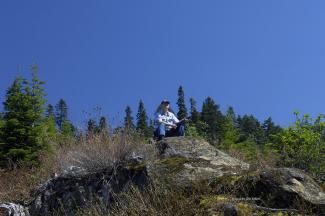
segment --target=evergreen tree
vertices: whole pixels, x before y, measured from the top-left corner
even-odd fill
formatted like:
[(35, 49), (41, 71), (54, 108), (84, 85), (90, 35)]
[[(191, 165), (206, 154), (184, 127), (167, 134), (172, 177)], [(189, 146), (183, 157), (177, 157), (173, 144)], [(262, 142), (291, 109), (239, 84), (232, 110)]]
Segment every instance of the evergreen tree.
[(45, 110), (44, 106), (46, 102), (45, 98), (43, 97), (47, 95), (44, 93), (44, 89), (41, 87), (46, 83), (38, 79), (37, 73), (38, 75), (38, 67), (36, 64), (32, 64), (34, 65), (31, 65), (32, 76), (31, 89), (31, 93), (30, 91), (32, 103), (34, 114), (39, 116), (35, 116), (36, 119), (41, 119)]
[(103, 116), (102, 116), (99, 121), (99, 131), (102, 132), (106, 131), (107, 133), (108, 127), (108, 126), (106, 118)]
[(70, 136), (74, 136), (76, 131), (76, 129), (72, 123), (68, 120), (65, 120), (67, 121), (64, 121), (61, 125), (60, 131), (62, 135)]
[(58, 103), (57, 103), (55, 107), (56, 109), (56, 123), (60, 130), (62, 128), (62, 124), (66, 121), (68, 121), (68, 108), (66, 102), (62, 99), (60, 99)]
[(238, 140), (239, 136), (238, 129), (237, 131), (236, 124), (237, 126), (236, 116), (234, 111), (232, 107), (229, 107), (227, 110), (225, 118), (224, 131), (224, 139), (222, 148), (227, 149)]
[(196, 125), (200, 119), (200, 114), (197, 110), (196, 105), (196, 101), (194, 100), (195, 99), (191, 97), (190, 100), (190, 109), (191, 119), (192, 123)]
[(87, 130), (88, 134), (93, 134), (97, 132), (98, 126), (95, 120), (91, 119), (89, 119), (87, 123)]
[(43, 141), (46, 142), (53, 141), (55, 139), (56, 133), (56, 125), (55, 120), (54, 107), (50, 104), (49, 104), (46, 109), (46, 119), (44, 123), (47, 129), (46, 130), (48, 135), (47, 140)]
[(148, 117), (145, 110), (143, 101), (141, 100), (140, 100), (138, 108), (137, 116), (137, 120), (136, 129), (140, 134), (142, 134), (147, 137), (148, 135), (149, 137), (148, 122)]
[(3, 127), (4, 123), (4, 114), (0, 112), (0, 129)]
[(282, 130), (280, 126), (276, 125), (275, 124), (272, 119), (273, 118), (269, 117), (263, 122), (262, 126), (263, 132), (264, 130), (265, 137), (267, 142), (271, 142), (275, 139), (273, 139), (274, 135), (275, 135), (281, 132)]
[(208, 135), (207, 129), (208, 131), (208, 127), (207, 123), (202, 121), (200, 112), (198, 111), (196, 105), (196, 101), (191, 96), (190, 101), (190, 115), (191, 123), (186, 126), (186, 130), (188, 135), (191, 136), (198, 137), (196, 136), (202, 137), (206, 139), (209, 139), (207, 133)]
[(149, 123), (148, 134), (147, 133), (148, 137), (154, 134), (155, 128), (154, 124), (154, 120), (153, 119), (149, 119)]
[(133, 122), (132, 111), (130, 106), (127, 106), (125, 110), (124, 126), (126, 128), (130, 129), (134, 129), (135, 127)]
[[(3, 113), (0, 113), (0, 151), (1, 149), (1, 145), (2, 147), (4, 143), (3, 142), (3, 137), (2, 139), (3, 135), (3, 128), (5, 123), (3, 115)], [(1, 152), (0, 154), (1, 156)]]
[(257, 118), (256, 118), (252, 115), (244, 115), (243, 117), (239, 117), (238, 120), (239, 127), (241, 135), (240, 136), (240, 141), (243, 141), (249, 139), (253, 140), (256, 144), (260, 145), (264, 143), (265, 143), (265, 139), (263, 130), (261, 125)]
[(31, 164), (37, 163), (38, 152), (48, 147), (46, 144), (41, 142), (44, 135), (44, 105), (45, 101), (44, 96), (44, 92), (42, 86), (44, 83), (37, 78), (37, 70), (32, 67), (32, 81), (31, 83), (20, 77), (16, 78), (7, 91), (6, 96), (6, 100), (4, 103), (4, 111), (5, 109), (4, 118), (5, 122), (3, 126), (2, 144), (0, 146), (0, 166), (5, 166), (9, 160), (15, 162), (22, 160)]
[(182, 119), (187, 117), (187, 109), (185, 103), (184, 92), (182, 86), (180, 86), (178, 90), (178, 99), (177, 103), (178, 107), (179, 110), (177, 114), (178, 118), (178, 119)]
[(227, 120), (235, 126), (237, 125), (237, 118), (235, 113), (233, 107), (229, 106), (231, 107), (228, 107), (226, 114), (226, 116)]
[(47, 107), (46, 112), (46, 117), (53, 117), (55, 120), (54, 108), (50, 103)]
[(215, 103), (211, 97), (207, 97), (203, 104), (202, 108), (201, 119), (204, 122), (208, 125), (208, 132), (207, 130), (208, 140), (213, 144), (217, 144), (221, 142), (224, 136), (224, 124), (225, 120), (224, 117), (219, 109), (219, 106)]

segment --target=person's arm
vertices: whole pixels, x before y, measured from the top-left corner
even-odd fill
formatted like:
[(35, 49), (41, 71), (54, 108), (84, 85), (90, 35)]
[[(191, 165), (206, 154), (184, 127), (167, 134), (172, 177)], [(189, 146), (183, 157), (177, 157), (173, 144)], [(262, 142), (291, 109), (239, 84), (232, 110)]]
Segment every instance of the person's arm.
[(175, 116), (176, 115), (172, 113), (173, 117), (173, 121), (174, 121), (176, 127), (180, 122), (180, 120)]
[(176, 125), (180, 124), (187, 121), (189, 120), (186, 118), (184, 118), (180, 120), (178, 120), (178, 119), (175, 115), (175, 119)]

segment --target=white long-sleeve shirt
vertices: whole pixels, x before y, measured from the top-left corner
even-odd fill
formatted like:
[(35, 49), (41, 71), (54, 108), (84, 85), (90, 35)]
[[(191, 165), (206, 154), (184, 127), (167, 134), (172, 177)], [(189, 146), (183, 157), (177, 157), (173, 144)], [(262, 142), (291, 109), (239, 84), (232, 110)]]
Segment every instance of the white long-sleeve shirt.
[[(156, 127), (156, 128), (160, 125), (158, 124), (164, 123), (171, 124), (175, 124), (179, 122), (178, 118), (171, 112), (167, 111), (168, 112), (164, 112), (162, 111), (161, 113), (157, 113), (155, 117)], [(171, 126), (167, 125), (166, 124), (166, 128), (167, 130), (172, 128)]]

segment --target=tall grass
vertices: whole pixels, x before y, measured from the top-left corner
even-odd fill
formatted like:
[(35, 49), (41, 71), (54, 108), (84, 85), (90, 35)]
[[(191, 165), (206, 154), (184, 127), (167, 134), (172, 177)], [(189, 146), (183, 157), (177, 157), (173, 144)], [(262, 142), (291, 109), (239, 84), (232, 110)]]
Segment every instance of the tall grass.
[(61, 171), (71, 166), (76, 166), (84, 169), (90, 171), (98, 170), (104, 168), (111, 167), (115, 164), (119, 163), (123, 161), (127, 161), (133, 155), (142, 155), (142, 157), (148, 156), (143, 150), (144, 147), (149, 147), (139, 142), (141, 141), (132, 133), (127, 131), (125, 132), (122, 131), (112, 135), (108, 135), (107, 133), (100, 133), (90, 134), (83, 136), (79, 137), (75, 142), (62, 147), (57, 154), (57, 161), (59, 165)]
[(86, 208), (79, 210), (76, 216), (137, 216), (141, 215), (152, 216), (168, 216), (175, 215), (173, 216), (188, 215), (204, 215), (205, 211), (201, 208), (198, 208), (199, 200), (199, 196), (189, 196), (184, 190), (170, 186), (163, 185), (156, 182), (150, 185), (141, 191), (136, 187), (130, 187), (129, 190), (119, 194), (114, 195), (116, 202), (108, 209), (100, 203), (94, 203)]
[(31, 199), (31, 191), (38, 187), (38, 185), (57, 174), (59, 175), (65, 170), (72, 166), (76, 166), (81, 168), (86, 171), (94, 171), (114, 166), (116, 164), (128, 160), (134, 156), (141, 156), (145, 160), (150, 160), (155, 158), (156, 152), (155, 148), (151, 145), (142, 143), (143, 142), (137, 134), (131, 131), (120, 131), (114, 134), (103, 132), (92, 134), (82, 134), (78, 137), (65, 137), (60, 140), (60, 144), (53, 144), (53, 152), (44, 152), (40, 155), (41, 165), (38, 167), (29, 167), (22, 165), (13, 164), (11, 168), (6, 170), (0, 170), (0, 202), (9, 202), (7, 201), (20, 202)]

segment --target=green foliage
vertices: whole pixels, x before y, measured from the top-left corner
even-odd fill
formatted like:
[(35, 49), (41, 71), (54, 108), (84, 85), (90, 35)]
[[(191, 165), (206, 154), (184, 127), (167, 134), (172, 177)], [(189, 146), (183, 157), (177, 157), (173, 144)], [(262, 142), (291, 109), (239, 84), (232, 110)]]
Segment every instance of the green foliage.
[(62, 135), (73, 136), (74, 136), (75, 132), (75, 128), (71, 122), (67, 120), (65, 121), (61, 124), (61, 128), (60, 131)]
[(216, 104), (211, 97), (207, 97), (203, 104), (202, 108), (201, 119), (204, 123), (206, 123), (208, 127), (207, 130), (207, 137), (209, 142), (213, 144), (220, 144), (224, 136), (224, 129), (225, 119), (220, 110), (219, 109), (219, 105)]
[[(54, 116), (50, 116), (43, 119), (42, 126), (41, 126), (43, 131), (40, 137), (42, 143), (47, 143), (49, 148), (53, 147), (53, 145), (57, 140), (57, 131), (55, 123), (55, 119)], [(46, 149), (49, 150), (51, 149)]]
[(250, 139), (248, 139), (242, 142), (230, 144), (229, 148), (232, 149), (240, 150), (240, 152), (244, 153), (246, 161), (251, 162), (256, 161), (257, 158), (256, 158), (258, 151), (258, 149), (255, 141)]
[(55, 107), (56, 109), (55, 117), (56, 123), (60, 130), (61, 130), (62, 124), (68, 120), (68, 108), (66, 102), (62, 99), (60, 99), (56, 105)]
[(191, 104), (190, 111), (190, 118), (191, 122), (190, 124), (186, 126), (186, 132), (187, 136), (199, 137), (207, 139), (208, 137), (208, 131), (207, 133), (208, 127), (209, 127), (207, 123), (202, 121), (200, 118), (200, 112), (197, 110), (196, 105), (196, 100), (195, 102), (194, 98), (190, 98), (190, 106)]
[(185, 127), (186, 132), (186, 136), (197, 138), (200, 137), (199, 132), (197, 130), (196, 125), (192, 124), (186, 124)]
[(184, 93), (182, 86), (180, 86), (178, 90), (178, 99), (177, 103), (179, 111), (178, 111), (177, 115), (178, 119), (182, 119), (187, 117), (187, 109), (185, 104), (185, 100)]
[(3, 114), (1, 112), (0, 115), (0, 147), (2, 143), (3, 129), (5, 122), (3, 118)]
[(196, 104), (196, 100), (195, 102), (194, 98), (190, 98), (190, 114), (191, 114), (190, 118), (193, 124), (196, 125), (197, 123), (200, 119), (200, 114), (197, 109)]
[(265, 143), (265, 139), (264, 132), (259, 121), (252, 115), (245, 115), (242, 117), (239, 116), (237, 119), (238, 125), (240, 131), (239, 140), (241, 142), (250, 139), (257, 143), (259, 145), (263, 145), (261, 144)]
[(102, 116), (99, 121), (99, 132), (102, 132), (106, 131), (107, 133), (108, 127), (107, 119), (103, 116)]
[(221, 148), (225, 149), (229, 149), (229, 146), (237, 141), (239, 137), (239, 132), (237, 128), (237, 124), (236, 115), (233, 108), (231, 107), (230, 106), (227, 110), (225, 118), (224, 127), (223, 132), (224, 130), (224, 138), (222, 143)]
[(150, 128), (148, 126), (148, 117), (146, 113), (146, 111), (144, 107), (144, 104), (142, 100), (140, 100), (138, 108), (137, 116), (137, 120), (136, 129), (138, 132), (146, 137), (148, 137), (152, 136), (151, 131), (150, 133)]
[(127, 106), (125, 110), (124, 126), (127, 128), (132, 129), (136, 128), (135, 127), (135, 126), (133, 122), (132, 111), (130, 106)]
[[(99, 119), (99, 123), (97, 123), (98, 121), (94, 119), (89, 119), (87, 123), (87, 134), (93, 134), (104, 133), (108, 133), (108, 131), (109, 127), (107, 122), (106, 117), (102, 116)], [(74, 135), (76, 131), (76, 130), (71, 123), (70, 125), (71, 126), (67, 128), (71, 131), (70, 134)]]
[(46, 113), (46, 117), (50, 117), (54, 118), (55, 121), (54, 107), (50, 104), (47, 106)]
[(32, 68), (32, 81), (30, 82), (21, 77), (17, 77), (7, 91), (6, 95), (6, 99), (4, 103), (4, 113), (2, 125), (2, 131), (0, 149), (0, 166), (6, 166), (9, 161), (15, 162), (22, 161), (32, 164), (36, 164), (37, 160), (38, 152), (48, 148), (47, 143), (44, 143), (42, 137), (46, 136), (46, 130), (44, 130), (44, 109), (45, 100), (44, 98), (45, 94), (42, 86), (45, 82), (40, 81), (37, 76), (37, 66), (33, 65)]
[(236, 126), (237, 122), (236, 114), (235, 113), (233, 107), (230, 106), (230, 108), (229, 106), (226, 112), (226, 117), (227, 121), (233, 125), (234, 126)]
[(315, 119), (310, 117), (309, 115), (305, 115), (301, 118), (299, 117), (299, 113), (295, 113), (296, 120), (293, 126), (291, 126), (285, 129), (279, 134), (275, 137), (278, 143), (275, 147), (281, 153), (283, 165), (296, 167), (302, 169), (307, 170), (320, 174), (324, 175), (325, 171), (325, 152), (324, 131), (325, 127), (324, 116), (322, 115), (317, 116)]
[(87, 123), (87, 130), (88, 134), (93, 134), (97, 132), (98, 125), (97, 124), (95, 120), (93, 119), (89, 119)]
[(264, 132), (265, 138), (267, 143), (272, 143), (276, 140), (274, 140), (274, 136), (282, 131), (282, 128), (279, 126), (275, 125), (275, 123), (273, 122), (271, 117), (270, 117), (266, 119), (262, 125), (262, 128)]

